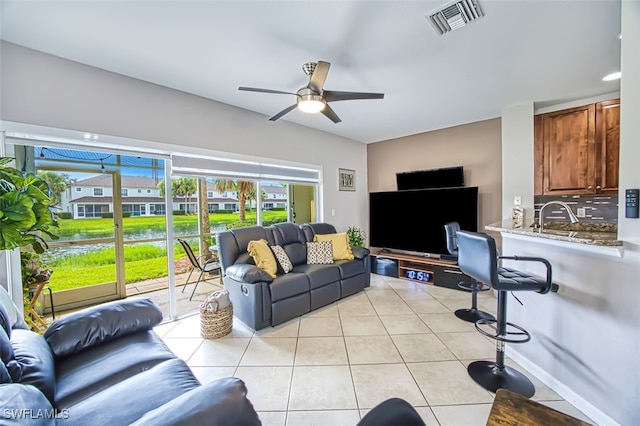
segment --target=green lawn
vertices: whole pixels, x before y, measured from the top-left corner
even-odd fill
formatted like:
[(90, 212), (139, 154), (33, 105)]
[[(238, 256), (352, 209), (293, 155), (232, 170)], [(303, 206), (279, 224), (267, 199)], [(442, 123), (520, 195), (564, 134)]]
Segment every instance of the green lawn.
[[(54, 272), (51, 277), (49, 285), (53, 291), (81, 287), (106, 282), (113, 282), (116, 278), (114, 249), (111, 248), (85, 254), (72, 256), (54, 260), (49, 265)], [(126, 284), (130, 283), (167, 276), (166, 250), (150, 245), (125, 246), (125, 266)], [(185, 255), (181, 246), (177, 243), (174, 247), (174, 258), (179, 259)]]
[[(91, 234), (104, 235), (113, 233), (113, 219), (109, 218), (90, 218), (86, 219), (62, 219), (58, 221), (59, 227), (53, 232), (62, 238), (78, 234)], [(133, 217), (123, 218), (123, 230), (147, 229), (165, 230), (165, 216), (141, 216), (139, 217)], [(237, 213), (213, 213), (208, 216), (212, 226), (237, 222), (239, 217)], [(174, 228), (194, 227), (196, 229), (198, 221), (197, 215), (181, 216), (183, 215), (173, 215)], [(267, 220), (279, 218), (286, 218), (286, 211), (267, 211), (263, 213), (263, 220)], [(256, 212), (247, 212), (245, 222), (256, 223)]]

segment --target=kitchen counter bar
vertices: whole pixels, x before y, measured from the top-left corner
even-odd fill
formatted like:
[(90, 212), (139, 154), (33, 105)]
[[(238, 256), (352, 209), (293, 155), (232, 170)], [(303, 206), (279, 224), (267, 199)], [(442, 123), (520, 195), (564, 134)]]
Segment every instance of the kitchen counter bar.
[(623, 242), (617, 239), (617, 232), (606, 232), (587, 230), (585, 229), (577, 231), (569, 230), (551, 229), (545, 228), (541, 231), (528, 225), (527, 226), (514, 224), (513, 220), (510, 219), (490, 224), (485, 226), (485, 230), (490, 231), (500, 232), (504, 234), (511, 234), (551, 240), (575, 243), (592, 246), (607, 247), (617, 247), (622, 248)]

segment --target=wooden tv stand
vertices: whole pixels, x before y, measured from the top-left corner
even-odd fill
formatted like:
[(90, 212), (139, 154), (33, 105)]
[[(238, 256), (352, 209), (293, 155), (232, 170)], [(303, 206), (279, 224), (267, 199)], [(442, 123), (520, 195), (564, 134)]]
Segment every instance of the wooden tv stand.
[(412, 255), (387, 251), (380, 251), (370, 254), (376, 262), (378, 258), (392, 260), (396, 262), (398, 267), (398, 278), (404, 279), (425, 284), (430, 284), (438, 286), (461, 290), (458, 286), (459, 282), (464, 282), (467, 286), (471, 283), (470, 278), (462, 273), (455, 262), (434, 258), (416, 255)]

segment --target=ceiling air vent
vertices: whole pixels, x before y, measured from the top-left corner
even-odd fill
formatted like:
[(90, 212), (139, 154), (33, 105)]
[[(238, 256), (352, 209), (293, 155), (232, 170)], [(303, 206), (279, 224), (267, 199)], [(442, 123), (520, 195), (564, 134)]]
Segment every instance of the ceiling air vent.
[(439, 10), (430, 14), (427, 18), (432, 25), (435, 31), (440, 35), (459, 29), (466, 25), (470, 22), (482, 18), (484, 14), (477, 0), (464, 0), (450, 4)]

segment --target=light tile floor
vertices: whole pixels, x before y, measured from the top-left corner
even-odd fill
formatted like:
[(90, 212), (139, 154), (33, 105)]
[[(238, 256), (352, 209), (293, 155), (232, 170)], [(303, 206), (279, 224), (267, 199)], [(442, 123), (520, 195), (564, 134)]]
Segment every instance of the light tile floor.
[[(470, 306), (471, 297), (468, 293), (372, 274), (371, 287), (360, 293), (278, 326), (253, 332), (236, 318), (230, 335), (214, 340), (201, 339), (198, 315), (160, 325), (156, 329), (168, 346), (191, 366), (202, 383), (233, 375), (244, 380), (248, 388), (248, 395), (265, 426), (329, 425), (333, 426), (354, 425), (371, 408), (389, 397), (402, 397), (414, 406), (428, 425), (485, 425), (495, 395), (475, 383), (468, 374), (465, 367), (476, 359), (495, 359), (495, 342), (479, 334), (472, 325), (456, 318), (452, 311)], [(506, 361), (529, 377), (537, 388), (533, 399), (591, 423), (590, 419), (514, 362)], [(479, 307), (495, 314), (495, 299), (491, 292), (479, 293)]]

